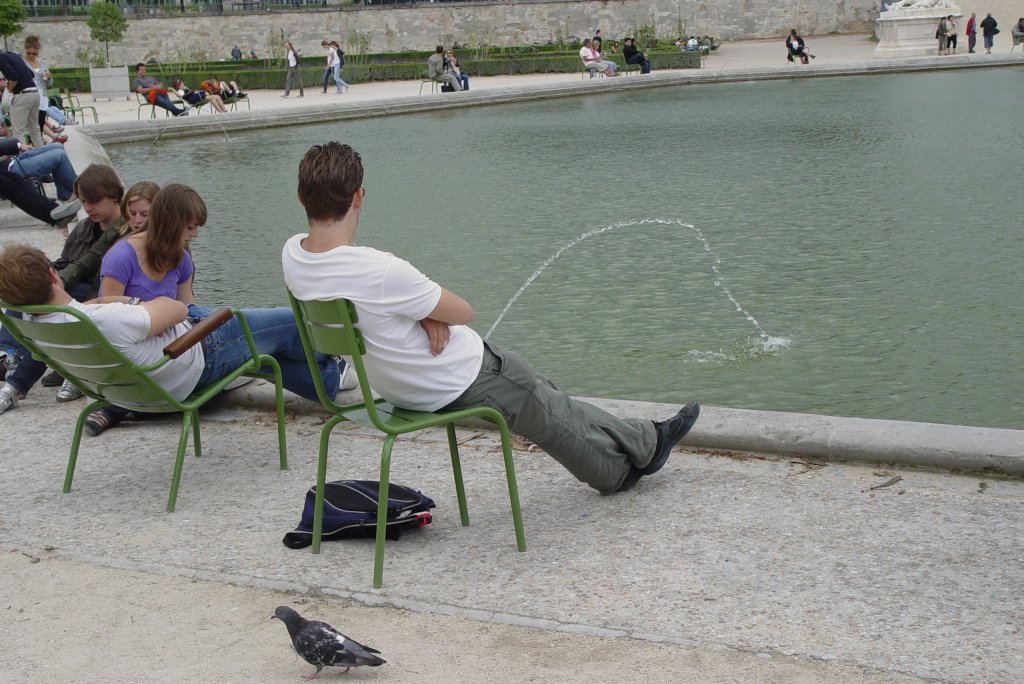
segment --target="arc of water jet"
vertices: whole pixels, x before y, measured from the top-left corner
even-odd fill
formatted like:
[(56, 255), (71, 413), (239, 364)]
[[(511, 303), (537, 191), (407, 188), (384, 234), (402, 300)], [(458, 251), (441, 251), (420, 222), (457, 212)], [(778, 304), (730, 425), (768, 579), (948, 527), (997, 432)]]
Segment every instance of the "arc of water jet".
[(647, 218), (629, 220), (590, 230), (578, 236), (558, 249), (541, 264), (526, 280), (506, 304), (484, 336), (485, 340), (489, 338), (506, 314), (522, 294), (543, 271), (566, 251), (588, 238), (619, 228), (646, 225), (676, 225), (693, 230), (703, 244), (704, 248), (712, 257), (712, 270), (715, 277), (714, 284), (722, 290), (735, 307), (755, 328), (763, 341), (769, 342), (775, 339), (767, 334), (756, 319), (747, 311), (742, 306), (723, 282), (724, 278), (719, 268), (721, 261), (700, 229), (693, 225), (676, 219)]

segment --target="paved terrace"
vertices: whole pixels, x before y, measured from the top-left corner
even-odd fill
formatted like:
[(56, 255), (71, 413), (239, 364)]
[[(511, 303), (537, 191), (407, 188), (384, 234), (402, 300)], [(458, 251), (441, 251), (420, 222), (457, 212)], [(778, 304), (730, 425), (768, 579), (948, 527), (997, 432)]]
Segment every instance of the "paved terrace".
[[(163, 512), (178, 429), (174, 420), (128, 425), (84, 442), (72, 493), (60, 494), (73, 417), (82, 404), (54, 404), (52, 390), (37, 387), (19, 408), (5, 415), (0, 503), (0, 569), (6, 579), (0, 667), (9, 681), (189, 681), (211, 676), (223, 681), (291, 681), (312, 670), (288, 652), (283, 627), (267, 619), (277, 603), (289, 603), (383, 650), (388, 666), (345, 676), (376, 681), (609, 681), (700, 682), (1019, 681), (1024, 675), (1023, 483), (1024, 432), (706, 408), (697, 427), (661, 472), (625, 494), (602, 498), (576, 482), (544, 454), (522, 448), (515, 455), (529, 550), (517, 554), (494, 434), (471, 424), (460, 429), (472, 527), (460, 527), (443, 434), (432, 430), (397, 442), (391, 480), (420, 488), (438, 502), (434, 524), (387, 546), (383, 590), (371, 589), (372, 542), (327, 542), (320, 556), (284, 548), (280, 538), (298, 522), (304, 491), (313, 483), (321, 415), (311, 403), (290, 399), (290, 470), (277, 471), (272, 420), (264, 410), (266, 388), (254, 383), (235, 391), (204, 417), (204, 458), (187, 460), (176, 513)], [(341, 97), (312, 90), (301, 101), (254, 92), (254, 113), (317, 118), (325, 108), (439, 102), (552, 88), (616, 88), (695, 75), (668, 73), (591, 82), (570, 75), (475, 79), (470, 94), (417, 96), (418, 82), (358, 85)], [(872, 45), (864, 36), (808, 40), (818, 57), (812, 67), (786, 67), (777, 42), (728, 45), (696, 76), (718, 80), (890, 68), (870, 61)], [(381, 439), (358, 427), (334, 433), (330, 477), (376, 479)], [(135, 104), (99, 103), (102, 126), (72, 128), (72, 155), (96, 154), (79, 130), (151, 130), (152, 123), (135, 124)], [(3, 241), (30, 241), (56, 254), (64, 236), (10, 210), (0, 210)], [(910, 59), (902, 69), (1004, 63), (1008, 55)], [(669, 415), (678, 407), (603, 400), (611, 411), (653, 418)], [(185, 131), (210, 115), (157, 123)], [(221, 115), (225, 126), (249, 115)]]

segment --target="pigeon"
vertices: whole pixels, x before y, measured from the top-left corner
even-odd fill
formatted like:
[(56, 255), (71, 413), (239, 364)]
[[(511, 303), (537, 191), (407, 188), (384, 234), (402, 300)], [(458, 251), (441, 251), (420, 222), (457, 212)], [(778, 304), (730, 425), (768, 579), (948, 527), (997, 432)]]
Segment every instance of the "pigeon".
[(344, 675), (352, 666), (379, 666), (387, 662), (375, 654), (380, 654), (377, 650), (361, 644), (349, 638), (325, 622), (306, 620), (290, 607), (279, 606), (272, 617), (282, 620), (287, 628), (295, 651), (309, 663), (316, 666), (316, 673), (302, 678), (307, 681), (317, 678), (324, 666), (345, 667)]

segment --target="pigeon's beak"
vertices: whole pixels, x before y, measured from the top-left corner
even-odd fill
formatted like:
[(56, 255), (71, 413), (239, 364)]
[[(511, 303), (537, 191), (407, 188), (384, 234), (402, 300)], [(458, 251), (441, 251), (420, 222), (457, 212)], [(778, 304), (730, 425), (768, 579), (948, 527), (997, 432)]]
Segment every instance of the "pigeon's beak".
[(277, 615), (272, 615), (271, 614), (270, 619), (277, 619)]

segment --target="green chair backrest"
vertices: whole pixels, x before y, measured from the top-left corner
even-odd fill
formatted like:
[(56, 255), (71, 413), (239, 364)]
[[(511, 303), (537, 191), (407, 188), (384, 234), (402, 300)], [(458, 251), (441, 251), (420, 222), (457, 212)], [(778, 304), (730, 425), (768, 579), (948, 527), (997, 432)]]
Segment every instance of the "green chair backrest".
[(171, 358), (165, 355), (159, 362), (144, 367), (133, 363), (110, 343), (87, 315), (75, 308), (64, 306), (28, 306), (12, 307), (0, 302), (0, 307), (31, 315), (64, 314), (71, 320), (59, 323), (43, 322), (31, 318), (19, 319), (0, 311), (0, 322), (32, 355), (60, 373), (89, 397), (106, 401), (122, 407), (144, 412), (182, 411), (184, 407), (151, 378), (148, 373), (166, 364)]
[(354, 304), (345, 298), (327, 301), (300, 301), (289, 290), (288, 295), (321, 403), (332, 412), (342, 411), (351, 407), (336, 404), (326, 391), (317, 369), (315, 353), (348, 357), (356, 371), (363, 398), (363, 404), (374, 426), (386, 433), (390, 432), (379, 417), (365, 372), (362, 357), (366, 352), (362, 335), (357, 326), (358, 317)]

